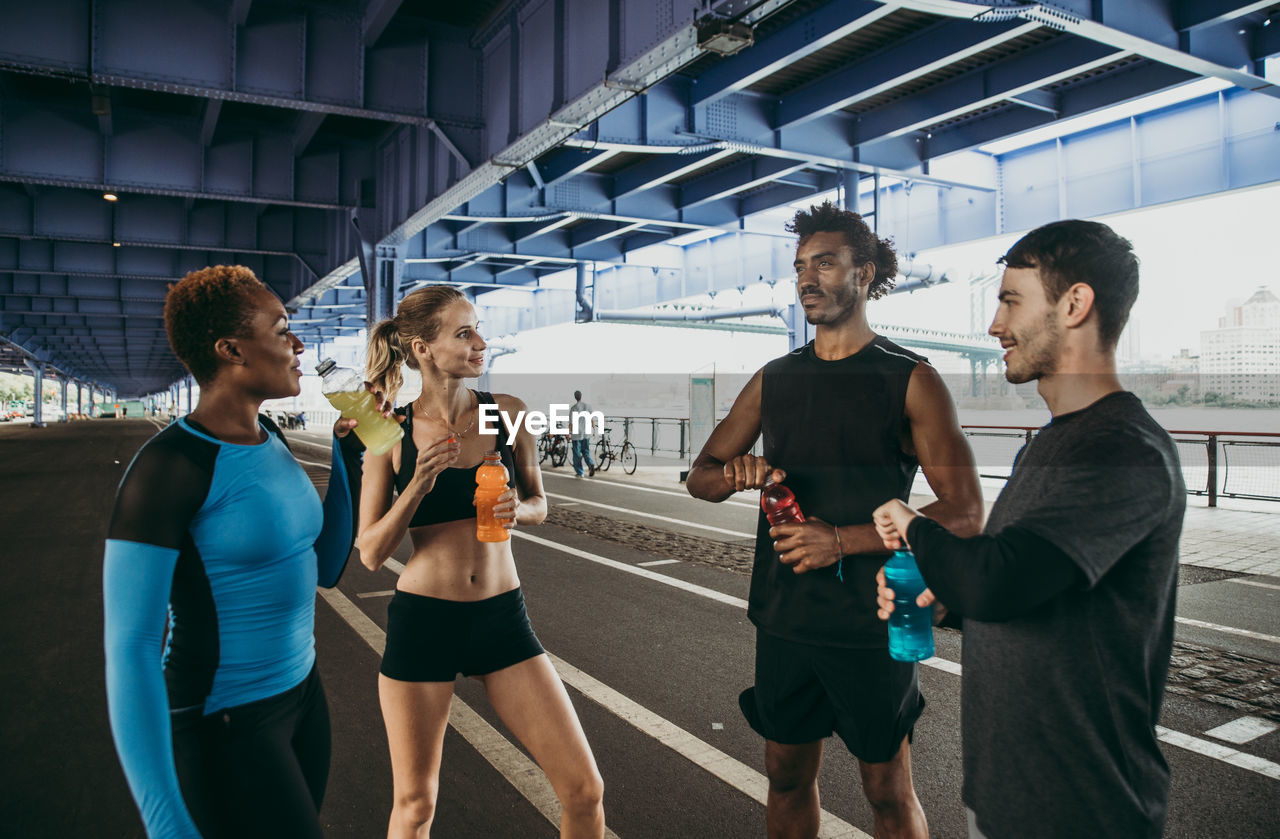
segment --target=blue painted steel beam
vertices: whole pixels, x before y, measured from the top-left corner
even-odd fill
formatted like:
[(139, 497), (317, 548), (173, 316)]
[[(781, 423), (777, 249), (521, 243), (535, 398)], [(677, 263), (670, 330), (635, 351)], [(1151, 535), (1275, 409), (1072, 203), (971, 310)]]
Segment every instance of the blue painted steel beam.
[(683, 211), (704, 204), (728, 197), (806, 168), (806, 163), (783, 159), (757, 157), (712, 173), (681, 186), (678, 204)]
[(653, 159), (627, 168), (614, 176), (611, 196), (615, 201), (685, 176), (734, 154), (732, 150), (717, 149), (697, 154), (671, 154), (655, 155)]
[(892, 137), (929, 126), (1005, 100), (1026, 91), (1038, 89), (1113, 61), (1123, 55), (1113, 47), (1069, 38), (1059, 38), (1040, 47), (1029, 50), (930, 87), (919, 93), (884, 105), (859, 115), (857, 137), (859, 144)]
[(618, 153), (611, 151), (594, 151), (576, 148), (558, 148), (543, 157), (537, 164), (546, 188), (553, 187), (559, 183), (606, 161)]
[(788, 127), (850, 106), (910, 81), (927, 75), (948, 64), (976, 54), (1035, 30), (1039, 25), (1015, 21), (997, 24), (983, 24), (965, 21), (940, 23), (899, 44), (895, 44), (852, 64), (835, 71), (781, 98), (772, 125), (776, 129)]
[[(1189, 81), (1195, 77), (1186, 71), (1160, 64), (1148, 63), (1104, 76), (1098, 80), (1063, 91), (1059, 98), (1059, 119), (1085, 114), (1113, 104), (1146, 95)], [(934, 133), (928, 142), (930, 156), (939, 156), (983, 145), (992, 141), (1051, 123), (1055, 118), (1044, 111), (1011, 107), (991, 115), (958, 124)]]
[(894, 12), (892, 8), (867, 0), (834, 0), (793, 22), (771, 36), (732, 56), (719, 60), (696, 78), (691, 90), (690, 105), (695, 107), (713, 102), (723, 96), (742, 90)]
[[(47, 45), (49, 30), (84, 31), (91, 37), (56, 56), (27, 48), (0, 57), (10, 70), (82, 78), (93, 84), (134, 88), (394, 122), (425, 124), (430, 120), (476, 129), (482, 128), (475, 97), (465, 90), (468, 75), (480, 61), (480, 53), (461, 40), (448, 40), (442, 45), (455, 58), (448, 73), (426, 73), (433, 36), (427, 31), (406, 43), (365, 47), (366, 27), (350, 18), (361, 15), (360, 3), (344, 8), (328, 4), (273, 8), (273, 14), (257, 16), (237, 25), (238, 8), (227, 14), (196, 0), (135, 0), (129, 3), (110, 2), (51, 4), (6, 21), (11, 36), (6, 43)], [(370, 9), (368, 23), (376, 26), (396, 4), (378, 2)], [(428, 98), (441, 106), (439, 116), (427, 110)]]
[(1173, 0), (1173, 19), (1175, 28), (1180, 31), (1186, 31), (1233, 21), (1241, 17), (1270, 9), (1275, 7), (1275, 0), (1252, 0), (1252, 2), (1240, 2), (1240, 0)]
[(115, 118), (122, 129), (112, 136), (103, 136), (92, 116), (78, 109), (9, 97), (0, 98), (0, 124), (5, 124), (5, 152), (0, 161), (0, 181), (50, 185), (107, 191), (347, 210), (358, 204), (353, 177), (365, 174), (371, 163), (350, 152), (333, 151), (304, 157), (295, 157), (293, 136), (261, 131), (206, 148), (203, 140), (204, 122), (201, 117), (158, 120), (142, 111), (116, 109)]

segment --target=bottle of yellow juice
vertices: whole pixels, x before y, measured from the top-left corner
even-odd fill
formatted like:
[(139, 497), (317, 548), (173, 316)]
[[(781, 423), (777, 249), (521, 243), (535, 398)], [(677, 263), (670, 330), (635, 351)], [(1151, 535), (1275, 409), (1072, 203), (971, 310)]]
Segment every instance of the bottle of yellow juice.
[(316, 369), (322, 380), (321, 391), (343, 417), (356, 419), (359, 423), (354, 430), (370, 454), (381, 455), (390, 450), (403, 436), (403, 430), (396, 420), (384, 416), (376, 410), (377, 404), (372, 393), (365, 389), (363, 381), (353, 370), (338, 367), (332, 359), (324, 359)]

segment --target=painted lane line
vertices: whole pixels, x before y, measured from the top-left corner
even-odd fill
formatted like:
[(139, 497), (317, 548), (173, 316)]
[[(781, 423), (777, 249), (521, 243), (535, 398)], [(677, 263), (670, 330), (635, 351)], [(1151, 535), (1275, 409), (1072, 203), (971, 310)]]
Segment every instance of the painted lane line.
[(331, 468), (331, 464), (304, 460), (294, 457), (300, 464), (313, 467), (327, 469)]
[[(768, 783), (765, 776), (573, 666), (553, 654), (547, 653), (563, 681), (648, 736), (671, 749), (700, 768), (761, 804), (767, 804)], [(819, 837), (823, 839), (872, 839), (869, 835), (823, 809)]]
[(1230, 578), (1226, 581), (1232, 583), (1276, 590), (1280, 590), (1280, 585), (1253, 580), (1249, 580), (1240, 578)]
[(525, 540), (615, 569), (620, 570), (696, 594), (703, 597), (743, 609), (747, 608), (747, 601), (718, 591), (621, 562), (557, 543), (550, 540), (513, 530), (512, 535)]
[(1204, 732), (1207, 735), (1219, 740), (1241, 745), (1265, 735), (1279, 728), (1280, 724), (1272, 721), (1250, 716), (1244, 716)]
[(1280, 764), (1218, 744), (1165, 728), (1161, 726), (1156, 726), (1158, 739), (1164, 742), (1265, 776), (1280, 781)]
[(934, 656), (923, 660), (919, 662), (920, 664), (945, 672), (958, 676), (962, 675), (962, 666), (958, 663), (954, 662)]
[[(597, 483), (620, 487), (633, 490), (662, 494), (690, 500), (696, 500), (686, 492), (682, 492), (628, 483), (621, 481), (606, 478), (595, 482)], [(750, 509), (757, 509), (759, 504), (727, 499), (719, 503), (723, 505), (739, 506)], [(567, 475), (562, 475), (555, 473), (543, 472), (543, 475), (569, 480), (573, 480)]]
[[(1246, 754), (1191, 736), (1157, 726), (1158, 738), (1165, 742), (1280, 781), (1280, 765), (1252, 755)], [(650, 579), (745, 609), (748, 602), (709, 589), (602, 557), (513, 530), (515, 536), (610, 567)], [(919, 663), (958, 676), (962, 675), (962, 665), (935, 656)], [(1190, 619), (1176, 618), (1181, 621)]]
[(651, 513), (643, 512), (559, 494), (545, 493), (546, 497), (552, 499), (561, 499), (575, 501), (579, 503), (612, 511), (654, 519), (683, 526), (706, 530), (744, 539), (755, 539), (755, 534), (721, 528), (660, 515)]
[(1178, 623), (1228, 634), (1238, 635), (1244, 637), (1280, 644), (1280, 637), (1270, 635), (1234, 627), (1226, 626), (1179, 616), (1175, 618)]
[(638, 563), (638, 566), (647, 568), (652, 567), (673, 564), (677, 564), (681, 561), (674, 559), (665, 559), (659, 560)]
[(374, 591), (357, 593), (357, 597), (364, 599), (378, 597), (393, 596), (396, 590), (392, 590)]
[[(476, 712), (455, 695), (452, 699), (449, 715), (449, 724), (474, 748), (554, 826), (559, 826), (561, 810), (555, 791), (539, 767)], [(385, 632), (337, 589), (319, 588), (319, 593), (352, 628), (381, 656), (385, 648)], [(605, 836), (619, 839), (613, 831), (606, 829)]]

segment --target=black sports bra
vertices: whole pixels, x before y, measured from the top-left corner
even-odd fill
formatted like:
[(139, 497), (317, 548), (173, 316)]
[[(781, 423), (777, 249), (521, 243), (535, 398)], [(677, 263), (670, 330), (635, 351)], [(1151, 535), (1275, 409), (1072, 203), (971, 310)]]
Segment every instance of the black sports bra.
[[(474, 494), (476, 487), (476, 474), (481, 462), (471, 467), (447, 467), (438, 475), (431, 491), (422, 499), (409, 524), (414, 527), (475, 518)], [(413, 439), (412, 404), (395, 410), (404, 417), (399, 468), (393, 480), (398, 492), (403, 492), (413, 477), (418, 451)], [(515, 471), (513, 454), (500, 432), (497, 438), (499, 454), (508, 474), (508, 486), (515, 487), (514, 479)], [(497, 404), (489, 392), (474, 391), (480, 404)]]

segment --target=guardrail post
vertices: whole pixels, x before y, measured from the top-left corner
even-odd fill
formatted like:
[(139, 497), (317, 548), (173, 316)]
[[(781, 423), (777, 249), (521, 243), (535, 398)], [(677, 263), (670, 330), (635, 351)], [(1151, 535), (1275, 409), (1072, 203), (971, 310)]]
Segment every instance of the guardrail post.
[(678, 420), (679, 430), (679, 452), (678, 457), (683, 460), (686, 456), (686, 420), (683, 419)]
[(1210, 434), (1208, 438), (1208, 459), (1208, 484), (1207, 488), (1208, 498), (1208, 504), (1210, 508), (1216, 507), (1218, 482), (1217, 473), (1217, 435)]
[(657, 438), (658, 434), (657, 425), (658, 421), (657, 418), (651, 418), (651, 455), (655, 455), (657, 451)]

